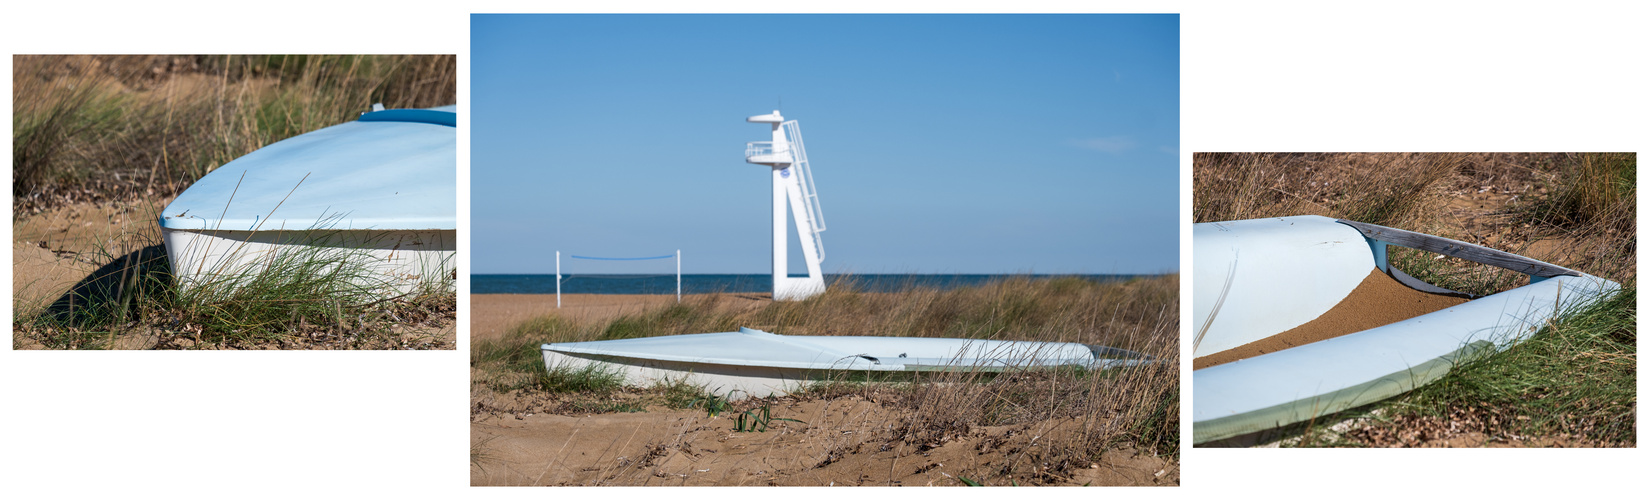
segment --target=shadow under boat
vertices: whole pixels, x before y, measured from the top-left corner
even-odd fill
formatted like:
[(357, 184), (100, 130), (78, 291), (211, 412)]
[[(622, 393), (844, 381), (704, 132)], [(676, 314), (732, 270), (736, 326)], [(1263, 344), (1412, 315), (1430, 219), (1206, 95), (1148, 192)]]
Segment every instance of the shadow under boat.
[(165, 248), (161, 245), (151, 245), (119, 257), (95, 270), (80, 280), (44, 309), (42, 314), (48, 320), (54, 323), (78, 327), (105, 322), (118, 315), (123, 307), (129, 307), (139, 294), (161, 293), (171, 274)]

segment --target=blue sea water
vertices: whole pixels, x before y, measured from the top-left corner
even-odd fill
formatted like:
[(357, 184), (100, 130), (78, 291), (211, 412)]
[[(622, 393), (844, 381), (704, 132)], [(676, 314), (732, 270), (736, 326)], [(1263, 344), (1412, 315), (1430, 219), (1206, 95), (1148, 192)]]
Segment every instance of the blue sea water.
[[(931, 287), (943, 289), (981, 285), (994, 281), (1017, 277), (1029, 277), (1033, 279), (1073, 276), (1069, 275), (949, 274), (877, 274), (829, 275), (825, 277), (827, 286), (847, 284), (867, 292), (895, 292), (917, 287)], [(674, 294), (676, 290), (676, 275), (563, 275), (561, 292), (571, 294)], [(713, 293), (765, 293), (771, 291), (771, 274), (685, 274), (681, 276), (681, 291), (686, 294)], [(556, 275), (471, 274), (471, 294), (556, 294)], [(1143, 275), (1074, 275), (1081, 278), (1100, 282), (1123, 281)]]

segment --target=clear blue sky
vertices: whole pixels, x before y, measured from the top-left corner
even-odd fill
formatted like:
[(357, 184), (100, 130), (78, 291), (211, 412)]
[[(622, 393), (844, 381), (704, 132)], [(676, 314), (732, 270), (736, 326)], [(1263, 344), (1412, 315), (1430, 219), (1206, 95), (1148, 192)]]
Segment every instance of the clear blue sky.
[[(767, 125), (745, 123), (743, 118), (779, 109), (801, 126), (828, 230), (823, 233), (827, 273), (1154, 273), (1178, 271), (1179, 18), (1171, 15), (475, 15), (471, 26), (471, 261), (474, 273), (552, 273), (552, 251), (599, 256), (650, 256), (682, 250), (684, 273), (765, 273), (770, 265), (770, 185), (766, 167), (743, 163), (744, 143), (770, 139)], [(792, 271), (804, 273), (793, 235)]]

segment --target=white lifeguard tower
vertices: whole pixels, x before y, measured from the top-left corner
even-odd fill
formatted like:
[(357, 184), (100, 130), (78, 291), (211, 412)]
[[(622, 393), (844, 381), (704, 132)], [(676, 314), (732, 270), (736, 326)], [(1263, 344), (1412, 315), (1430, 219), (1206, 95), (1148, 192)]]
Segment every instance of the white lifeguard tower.
[[(771, 167), (773, 223), (772, 227), (773, 243), (772, 263), (773, 267), (773, 300), (800, 300), (823, 292), (825, 288), (821, 266), (824, 254), (820, 233), (826, 229), (822, 216), (797, 121), (786, 121), (776, 109), (770, 114), (749, 117), (746, 122), (771, 124), (772, 141), (746, 143), (746, 162)], [(800, 245), (805, 257), (808, 273), (807, 277), (789, 277), (787, 238), (789, 230), (786, 218), (787, 201), (796, 224)]]

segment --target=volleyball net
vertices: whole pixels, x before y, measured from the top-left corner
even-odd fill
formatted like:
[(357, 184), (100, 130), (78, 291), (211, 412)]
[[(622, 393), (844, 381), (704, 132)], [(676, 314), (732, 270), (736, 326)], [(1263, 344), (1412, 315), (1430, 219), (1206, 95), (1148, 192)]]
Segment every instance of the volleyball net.
[(673, 254), (638, 257), (618, 257), (575, 255), (556, 251), (556, 276), (557, 308), (561, 307), (561, 300), (564, 284), (574, 291), (568, 293), (625, 294), (667, 294), (674, 291), (678, 304), (681, 299), (681, 278), (680, 249)]

